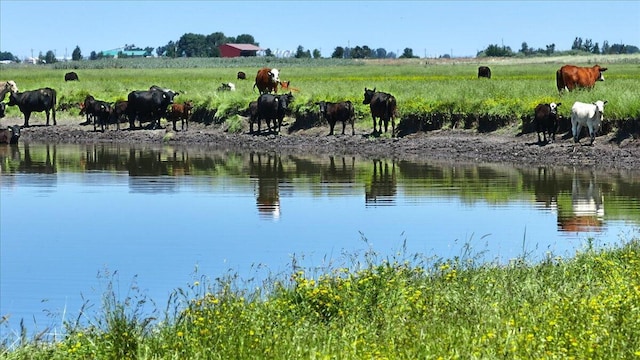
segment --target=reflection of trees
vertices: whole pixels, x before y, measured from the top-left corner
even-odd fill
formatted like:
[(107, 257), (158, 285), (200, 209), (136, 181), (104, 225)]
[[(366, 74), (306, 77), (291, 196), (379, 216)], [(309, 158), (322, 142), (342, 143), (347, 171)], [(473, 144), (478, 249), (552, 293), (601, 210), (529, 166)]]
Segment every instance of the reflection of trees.
[(373, 171), (372, 178), (365, 191), (365, 199), (366, 203), (392, 203), (396, 194), (396, 175), (395, 162), (391, 161), (391, 166), (388, 160), (377, 160), (377, 159), (373, 161)]
[(251, 153), (249, 159), (249, 166), (250, 178), (257, 178), (258, 192), (256, 199), (257, 207), (260, 214), (275, 218), (279, 218), (280, 214), (279, 187), (279, 179), (284, 178), (284, 171), (282, 163), (281, 156), (276, 154), (269, 154)]
[(56, 173), (56, 145), (45, 145), (45, 157), (44, 161), (32, 159), (29, 143), (24, 143), (24, 160), (20, 162), (19, 171), (25, 173), (52, 174)]
[(604, 214), (603, 196), (600, 189), (597, 185), (595, 173), (591, 173), (586, 177), (574, 171), (571, 192), (571, 214), (558, 212), (558, 225), (561, 230), (570, 232), (581, 231), (600, 230), (603, 224)]

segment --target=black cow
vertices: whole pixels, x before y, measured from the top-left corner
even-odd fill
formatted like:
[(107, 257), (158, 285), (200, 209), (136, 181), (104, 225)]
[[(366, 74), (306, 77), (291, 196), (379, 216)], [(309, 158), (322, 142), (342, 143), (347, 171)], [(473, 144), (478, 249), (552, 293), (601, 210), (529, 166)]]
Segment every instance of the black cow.
[(489, 67), (485, 66), (479, 66), (478, 69), (478, 78), (486, 78), (490, 79), (491, 77), (491, 71)]
[(116, 101), (112, 108), (110, 122), (116, 124), (118, 131), (120, 128), (120, 123), (123, 118), (126, 119), (126, 114), (128, 105), (128, 101), (121, 100), (117, 101)]
[(279, 133), (280, 131), (283, 119), (287, 112), (289, 104), (293, 101), (293, 94), (289, 93), (287, 94), (278, 95), (268, 94), (262, 94), (257, 101), (257, 112), (258, 134), (260, 131), (260, 120), (264, 118), (268, 130), (270, 130), (269, 122), (273, 121), (273, 133)]
[(248, 115), (249, 115), (250, 133), (253, 133), (253, 127), (254, 123), (258, 122), (258, 133), (259, 131), (259, 127), (258, 108), (258, 102), (256, 101), (251, 101), (249, 104), (247, 111)]
[(53, 119), (53, 124), (57, 126), (56, 117), (56, 90), (49, 88), (42, 88), (36, 90), (11, 93), (8, 104), (9, 106), (13, 106), (17, 105), (23, 114), (25, 119), (23, 127), (29, 127), (29, 119), (32, 112), (46, 112), (46, 125), (49, 125), (50, 112), (52, 113)]
[(245, 72), (241, 71), (240, 70), (237, 74), (237, 79), (246, 80), (246, 76)]
[(106, 126), (108, 128), (109, 121), (111, 117), (112, 107), (110, 103), (100, 100), (96, 100), (92, 95), (87, 95), (83, 103), (81, 103), (81, 108), (80, 115), (86, 114), (87, 124), (93, 120), (94, 128), (95, 132), (97, 125), (100, 125), (102, 131), (104, 132)]
[(557, 107), (561, 105), (561, 103), (553, 103), (538, 104), (534, 111), (534, 122), (538, 139), (538, 143), (542, 143), (540, 133), (543, 133), (544, 142), (547, 143), (547, 133), (551, 141), (555, 141), (556, 130), (558, 126)]
[(172, 104), (175, 96), (180, 94), (171, 90), (158, 87), (154, 85), (148, 91), (133, 91), (128, 94), (127, 116), (130, 124), (130, 129), (135, 128), (135, 121), (137, 118), (140, 124), (144, 121), (152, 121), (152, 128), (159, 128), (161, 118), (166, 116), (168, 106)]
[(65, 82), (68, 81), (79, 81), (79, 79), (77, 73), (73, 72), (69, 72), (65, 74), (64, 78)]
[(0, 118), (6, 117), (5, 116), (5, 110), (6, 106), (4, 102), (0, 102)]
[(330, 130), (329, 135), (334, 135), (334, 127), (337, 121), (342, 121), (342, 134), (345, 134), (346, 123), (349, 122), (352, 128), (352, 135), (355, 135), (354, 124), (355, 119), (354, 106), (350, 101), (345, 101), (337, 103), (321, 101), (316, 103), (320, 107), (320, 112), (324, 118), (330, 125)]
[(389, 120), (391, 121), (392, 127), (392, 136), (395, 132), (395, 122), (394, 118), (396, 115), (396, 100), (394, 96), (390, 94), (382, 92), (377, 92), (375, 87), (373, 90), (365, 88), (363, 104), (369, 104), (373, 121), (373, 133), (376, 133), (376, 118), (379, 118), (379, 132), (382, 133), (382, 123), (384, 120), (385, 132), (387, 132)]
[(20, 136), (20, 126), (16, 125), (13, 125), (6, 129), (0, 129), (0, 144), (17, 144)]

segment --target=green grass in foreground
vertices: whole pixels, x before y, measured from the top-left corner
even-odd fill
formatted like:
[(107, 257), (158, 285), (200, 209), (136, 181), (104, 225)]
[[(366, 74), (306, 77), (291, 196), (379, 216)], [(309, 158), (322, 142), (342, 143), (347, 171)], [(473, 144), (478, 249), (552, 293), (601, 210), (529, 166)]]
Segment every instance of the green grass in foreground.
[(521, 259), (505, 266), (484, 263), (467, 256), (450, 260), (420, 260), (419, 255), (409, 260), (380, 260), (375, 253), (367, 253), (361, 263), (356, 260), (351, 268), (336, 269), (318, 277), (311, 277), (303, 271), (296, 271), (288, 278), (273, 281), (251, 292), (234, 290), (234, 279), (223, 280), (214, 285), (198, 281), (189, 289), (176, 291), (177, 296), (169, 302), (166, 320), (151, 324), (140, 316), (137, 305), (117, 300), (109, 290), (103, 302), (103, 313), (89, 325), (70, 329), (59, 342), (28, 341), (9, 351), (6, 338), (0, 352), (2, 359), (397, 359), (553, 359), (557, 358), (594, 359), (627, 359), (640, 357), (640, 238), (626, 244), (602, 250), (586, 249), (570, 259), (548, 258), (532, 265)]

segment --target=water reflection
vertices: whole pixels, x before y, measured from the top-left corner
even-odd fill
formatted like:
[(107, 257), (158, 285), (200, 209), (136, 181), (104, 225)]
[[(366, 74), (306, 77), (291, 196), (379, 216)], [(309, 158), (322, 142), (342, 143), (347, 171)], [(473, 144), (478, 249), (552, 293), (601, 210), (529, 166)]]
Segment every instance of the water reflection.
[(558, 224), (561, 230), (573, 232), (594, 231), (601, 231), (603, 226), (604, 214), (604, 197), (596, 181), (596, 176), (594, 172), (590, 172), (585, 174), (580, 174), (574, 171), (571, 192), (571, 214), (558, 212)]
[(367, 204), (375, 204), (379, 205), (384, 204), (393, 204), (394, 202), (397, 191), (396, 184), (396, 166), (395, 161), (387, 160), (381, 160), (375, 159), (373, 162), (373, 168), (371, 179), (366, 187), (365, 198)]
[(273, 154), (262, 154), (252, 152), (249, 156), (249, 177), (254, 180), (257, 185), (257, 190), (256, 201), (258, 212), (263, 216), (278, 219), (280, 216), (280, 201), (279, 186), (280, 180), (284, 178), (284, 169), (282, 163), (282, 156)]

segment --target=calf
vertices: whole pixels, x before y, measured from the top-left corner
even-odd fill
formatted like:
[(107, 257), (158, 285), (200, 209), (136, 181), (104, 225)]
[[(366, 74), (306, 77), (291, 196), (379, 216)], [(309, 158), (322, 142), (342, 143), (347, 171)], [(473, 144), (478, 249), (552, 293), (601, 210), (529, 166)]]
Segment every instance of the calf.
[(555, 141), (555, 136), (558, 125), (557, 111), (557, 107), (561, 105), (561, 103), (552, 103), (538, 104), (534, 110), (534, 123), (538, 139), (538, 143), (541, 143), (540, 133), (543, 133), (544, 142), (547, 143), (547, 133), (551, 141)]
[(228, 82), (230, 83), (222, 83), (220, 87), (216, 90), (221, 91), (236, 91), (235, 84)]
[(173, 130), (177, 132), (176, 123), (177, 120), (181, 120), (181, 130), (185, 130), (185, 122), (187, 125), (187, 131), (188, 129), (188, 120), (191, 115), (191, 112), (193, 108), (193, 101), (186, 101), (182, 104), (175, 104), (177, 103), (172, 104), (170, 109), (167, 114), (167, 120), (172, 121), (173, 125)]
[(571, 110), (571, 120), (573, 137), (575, 143), (579, 143), (579, 138), (580, 132), (583, 126), (587, 126), (589, 131), (590, 139), (590, 144), (592, 145), (594, 141), (596, 131), (598, 131), (603, 118), (604, 106), (608, 102), (599, 100), (591, 104), (579, 102), (574, 103)]
[(87, 124), (91, 123), (93, 119), (94, 131), (96, 131), (97, 125), (100, 125), (102, 131), (104, 132), (106, 126), (108, 129), (108, 124), (111, 117), (112, 111), (111, 104), (100, 100), (96, 100), (92, 95), (87, 95), (84, 102), (81, 104), (81, 108), (80, 115), (86, 114)]
[(23, 127), (29, 127), (29, 120), (32, 112), (46, 112), (46, 125), (49, 125), (50, 112), (52, 113), (53, 119), (53, 124), (57, 126), (56, 117), (56, 90), (49, 88), (42, 88), (36, 90), (11, 93), (8, 104), (9, 106), (13, 106), (17, 105), (22, 113), (24, 114), (24, 123)]
[(282, 95), (263, 94), (257, 99), (258, 125), (258, 134), (260, 131), (260, 120), (264, 119), (269, 130), (269, 122), (273, 120), (273, 132), (277, 134), (280, 132), (283, 119), (286, 114), (289, 105), (293, 100), (293, 95), (290, 93)]
[(324, 119), (329, 123), (330, 129), (329, 135), (334, 135), (334, 127), (337, 121), (342, 121), (342, 134), (345, 134), (346, 123), (349, 122), (352, 128), (352, 135), (355, 135), (354, 122), (355, 117), (353, 104), (349, 101), (345, 101), (337, 103), (321, 101), (315, 104), (319, 106), (320, 112)]
[(17, 125), (13, 125), (6, 129), (0, 129), (0, 144), (17, 144), (20, 136), (20, 127)]
[(394, 118), (396, 115), (396, 100), (394, 96), (390, 94), (382, 92), (377, 92), (375, 87), (373, 90), (365, 88), (363, 104), (369, 104), (373, 121), (373, 133), (376, 133), (376, 118), (379, 118), (379, 127), (378, 131), (382, 133), (382, 124), (384, 120), (385, 132), (387, 132), (389, 120), (391, 121), (392, 127), (392, 136), (395, 132), (395, 122)]
[(258, 103), (257, 101), (253, 101), (249, 103), (248, 110), (250, 129), (250, 133), (253, 133), (253, 127), (254, 123), (258, 122), (258, 133), (259, 131), (259, 126), (258, 107)]
[(241, 71), (240, 70), (237, 74), (237, 79), (244, 80), (246, 79), (246, 76), (245, 72)]

